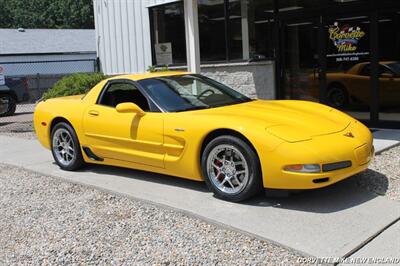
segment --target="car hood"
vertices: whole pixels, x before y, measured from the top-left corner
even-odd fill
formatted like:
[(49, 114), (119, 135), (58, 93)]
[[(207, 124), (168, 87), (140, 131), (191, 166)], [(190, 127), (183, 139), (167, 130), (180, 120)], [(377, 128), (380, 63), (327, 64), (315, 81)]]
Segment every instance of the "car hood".
[(265, 128), (267, 132), (289, 142), (304, 141), (316, 136), (331, 134), (342, 131), (350, 125), (352, 119), (347, 115), (331, 107), (316, 103), (307, 101), (283, 100), (255, 100), (250, 102), (206, 110), (212, 113), (227, 116), (234, 116), (243, 119), (247, 119), (256, 120), (265, 124)]

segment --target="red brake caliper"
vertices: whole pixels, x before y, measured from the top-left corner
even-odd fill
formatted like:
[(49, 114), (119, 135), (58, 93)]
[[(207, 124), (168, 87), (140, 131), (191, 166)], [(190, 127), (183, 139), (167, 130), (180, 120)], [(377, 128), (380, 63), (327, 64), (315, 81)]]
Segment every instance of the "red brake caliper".
[[(214, 171), (216, 175), (216, 179), (219, 179), (217, 180), (222, 181), (223, 177), (224, 178), (223, 174), (216, 169), (214, 169)], [(216, 159), (214, 160), (214, 164), (218, 166), (219, 167), (223, 166), (222, 165), (222, 162), (220, 160)]]

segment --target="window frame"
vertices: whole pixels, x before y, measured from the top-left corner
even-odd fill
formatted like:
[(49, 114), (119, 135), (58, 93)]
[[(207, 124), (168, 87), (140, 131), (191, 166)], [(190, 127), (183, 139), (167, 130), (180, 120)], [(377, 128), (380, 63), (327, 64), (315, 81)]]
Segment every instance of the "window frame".
[(113, 80), (108, 80), (102, 89), (98, 96), (95, 104), (100, 106), (107, 107), (115, 109), (115, 107), (110, 106), (102, 104), (101, 105), (101, 101), (104, 96), (104, 95), (111, 85), (116, 84), (129, 84), (135, 87), (146, 99), (150, 110), (146, 112), (157, 113), (164, 113), (165, 111), (158, 105), (155, 100), (151, 98), (141, 86), (139, 83), (130, 79), (111, 79)]

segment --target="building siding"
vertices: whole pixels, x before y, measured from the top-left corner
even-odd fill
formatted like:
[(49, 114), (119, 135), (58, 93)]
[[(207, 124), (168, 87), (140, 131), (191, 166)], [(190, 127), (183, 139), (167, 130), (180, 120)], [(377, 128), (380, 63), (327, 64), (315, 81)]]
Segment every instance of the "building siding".
[(175, 0), (94, 0), (95, 25), (96, 29), (97, 50), (100, 61), (101, 70), (108, 75), (131, 73), (145, 72), (148, 66), (152, 65), (151, 45), (150, 36), (150, 25), (148, 11), (148, 7), (177, 1)]

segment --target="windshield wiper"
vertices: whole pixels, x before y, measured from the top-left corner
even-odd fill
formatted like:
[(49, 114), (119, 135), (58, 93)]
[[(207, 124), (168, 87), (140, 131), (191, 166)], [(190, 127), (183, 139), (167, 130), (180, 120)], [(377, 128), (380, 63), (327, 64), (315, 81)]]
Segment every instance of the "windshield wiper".
[(210, 107), (208, 106), (193, 106), (185, 108), (177, 110), (176, 111), (176, 112), (189, 111), (194, 110), (207, 109)]

